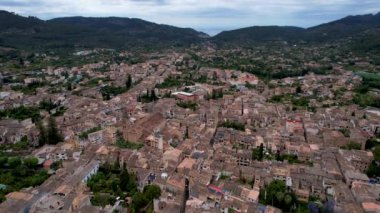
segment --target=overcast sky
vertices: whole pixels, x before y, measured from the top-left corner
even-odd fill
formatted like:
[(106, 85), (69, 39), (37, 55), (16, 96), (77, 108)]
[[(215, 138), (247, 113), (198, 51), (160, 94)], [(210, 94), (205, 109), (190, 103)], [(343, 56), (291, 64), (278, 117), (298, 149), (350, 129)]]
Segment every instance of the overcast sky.
[(98, 17), (111, 16), (139, 18), (158, 23), (167, 24), (183, 27), (190, 27), (213, 35), (221, 31), (256, 25), (288, 25), (304, 27), (308, 27), (334, 20), (350, 15), (354, 15), (372, 13), (376, 13), (380, 11), (380, 0), (0, 0), (0, 9), (18, 13), (27, 16), (36, 16), (42, 19), (48, 19), (56, 17), (77, 16), (94, 16)]

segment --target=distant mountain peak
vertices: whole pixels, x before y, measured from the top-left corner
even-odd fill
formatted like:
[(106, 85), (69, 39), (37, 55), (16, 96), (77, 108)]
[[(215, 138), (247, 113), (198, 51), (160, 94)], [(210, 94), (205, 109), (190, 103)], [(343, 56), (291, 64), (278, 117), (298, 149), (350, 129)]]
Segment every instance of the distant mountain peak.
[(370, 29), (380, 27), (380, 12), (376, 14), (373, 14), (350, 16), (334, 21), (316, 26), (305, 29), (303, 28), (287, 26), (257, 26), (249, 27), (228, 31), (224, 31), (214, 37), (213, 40), (220, 43), (230, 42), (234, 43), (249, 42), (283, 41), (323, 41), (348, 37), (352, 36)]

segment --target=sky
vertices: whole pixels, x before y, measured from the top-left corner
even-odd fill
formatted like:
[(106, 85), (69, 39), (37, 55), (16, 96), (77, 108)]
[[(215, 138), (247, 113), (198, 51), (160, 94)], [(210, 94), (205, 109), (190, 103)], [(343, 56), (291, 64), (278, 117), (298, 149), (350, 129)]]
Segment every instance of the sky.
[(339, 19), (348, 15), (356, 15), (380, 12), (380, 0), (0, 0), (0, 9), (5, 10), (26, 16), (35, 16), (42, 19), (49, 19), (57, 17), (79, 16), (94, 17), (106, 17), (113, 16), (122, 17), (139, 18), (156, 23), (173, 25), (180, 27), (189, 27), (214, 35), (222, 31), (251, 26), (276, 25), (285, 26), (290, 26), (309, 27)]

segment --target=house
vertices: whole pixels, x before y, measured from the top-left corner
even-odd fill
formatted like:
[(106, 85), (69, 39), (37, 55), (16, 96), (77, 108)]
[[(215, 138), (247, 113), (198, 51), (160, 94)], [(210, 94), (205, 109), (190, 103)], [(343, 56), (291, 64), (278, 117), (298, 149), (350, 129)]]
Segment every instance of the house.
[(286, 120), (286, 124), (285, 126), (287, 131), (292, 133), (297, 132), (301, 132), (303, 129), (303, 124), (301, 120)]
[(88, 134), (88, 140), (92, 143), (101, 143), (103, 140), (103, 136), (104, 130), (99, 130), (101, 131), (98, 131)]
[(175, 195), (181, 195), (184, 193), (185, 187), (185, 178), (179, 175), (175, 174), (175, 175), (170, 176), (167, 181), (166, 189), (167, 191), (172, 193)]
[(213, 185), (209, 184), (211, 185), (208, 185), (207, 187), (209, 194), (210, 199), (214, 200), (215, 201), (220, 202), (224, 196), (225, 194), (223, 190), (217, 186)]
[(373, 153), (369, 151), (355, 150), (344, 150), (340, 149), (339, 152), (340, 155), (353, 166), (359, 171), (360, 171), (364, 173), (368, 170), (368, 168), (371, 163), (373, 159)]
[(362, 204), (362, 208), (363, 208), (365, 212), (372, 213), (378, 213), (380, 208), (380, 204), (379, 203), (369, 202), (363, 202)]
[(260, 194), (259, 190), (255, 189), (251, 189), (243, 188), (242, 192), (241, 193), (241, 197), (247, 201), (247, 202), (258, 203), (259, 197), (259, 192)]
[(182, 101), (188, 102), (189, 101), (196, 101), (198, 98), (198, 96), (194, 94), (185, 92), (175, 92), (171, 94), (176, 97), (178, 99)]
[(186, 158), (178, 165), (177, 169), (180, 174), (188, 174), (191, 169), (193, 168), (196, 163), (196, 160), (191, 158)]
[(164, 140), (162, 136), (159, 132), (154, 132), (156, 133), (152, 134), (145, 138), (145, 144), (149, 147), (150, 147), (164, 151), (168, 149), (169, 146), (167, 142), (165, 141)]
[(172, 150), (168, 150), (163, 153), (163, 158), (162, 156), (163, 163), (167, 166), (165, 166), (166, 168), (169, 163), (172, 163), (176, 165), (182, 160), (182, 151), (178, 149), (170, 149)]
[(357, 202), (360, 203), (366, 212), (372, 212), (370, 211), (374, 208), (373, 207), (380, 207), (380, 185), (376, 184), (365, 183), (363, 182), (353, 181), (352, 183), (351, 190), (354, 197)]
[[(86, 194), (81, 193), (77, 193), (79, 194), (73, 199), (71, 206), (71, 210), (76, 211), (81, 208), (85, 206), (91, 206), (90, 196)], [(81, 212), (80, 210), (79, 212)]]
[(67, 195), (73, 191), (73, 187), (65, 184), (60, 186), (54, 191), (54, 193), (52, 194), (57, 195), (58, 195), (62, 197), (66, 197)]
[(363, 173), (357, 171), (351, 170), (347, 170), (344, 174), (345, 181), (347, 185), (351, 186), (354, 181), (362, 182), (364, 183), (368, 183), (369, 181), (369, 179), (367, 175)]
[(82, 182), (86, 183), (92, 176), (93, 175), (97, 173), (99, 169), (99, 162), (95, 160), (92, 161), (87, 165), (83, 168), (82, 172), (84, 175), (83, 180), (82, 178)]

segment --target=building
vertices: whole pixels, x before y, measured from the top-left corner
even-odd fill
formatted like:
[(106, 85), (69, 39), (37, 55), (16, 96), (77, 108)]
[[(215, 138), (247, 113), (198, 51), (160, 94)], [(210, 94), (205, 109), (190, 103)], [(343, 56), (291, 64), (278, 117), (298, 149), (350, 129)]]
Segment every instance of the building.
[(176, 97), (178, 99), (182, 101), (188, 102), (189, 101), (196, 101), (198, 98), (198, 96), (194, 94), (185, 92), (175, 92), (171, 94)]

